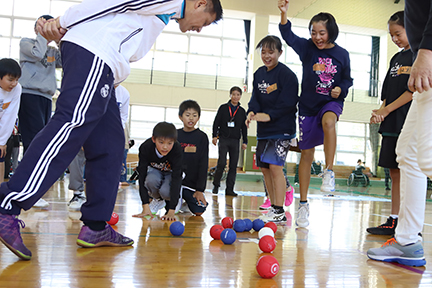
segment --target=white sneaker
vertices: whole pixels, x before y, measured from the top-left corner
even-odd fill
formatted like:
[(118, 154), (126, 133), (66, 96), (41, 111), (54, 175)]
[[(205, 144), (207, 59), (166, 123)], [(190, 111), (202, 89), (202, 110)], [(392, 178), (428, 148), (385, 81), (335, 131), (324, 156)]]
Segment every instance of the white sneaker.
[(68, 204), (70, 210), (80, 210), (81, 206), (86, 202), (86, 197), (84, 196), (84, 192), (79, 193), (81, 194), (74, 194), (73, 198), (72, 198)]
[(33, 207), (38, 208), (46, 208), (50, 205), (49, 204), (48, 202), (41, 198), (33, 205)]
[(326, 169), (323, 174), (322, 179), (321, 191), (324, 192), (334, 192), (335, 190), (335, 175), (333, 171), (331, 170)]
[(164, 208), (166, 204), (164, 199), (152, 199), (154, 200), (150, 202), (149, 207), (152, 213), (152, 214), (156, 214), (160, 209)]
[(273, 207), (271, 206), (268, 210), (268, 212), (264, 214), (263, 214), (260, 216), (258, 218), (264, 221), (265, 223), (266, 221), (264, 220), (267, 220), (268, 223), (268, 219), (274, 218), (273, 217), (275, 213), (275, 211)]
[(307, 204), (299, 204), (299, 206), (297, 214), (296, 225), (303, 228), (308, 226), (309, 224), (308, 218), (309, 214), (309, 203), (305, 203)]
[(285, 215), (285, 211), (282, 213), (277, 214), (273, 208), (273, 210), (271, 214), (270, 211), (266, 214), (265, 213), (261, 219), (261, 220), (266, 223), (269, 222), (280, 223), (288, 221)]

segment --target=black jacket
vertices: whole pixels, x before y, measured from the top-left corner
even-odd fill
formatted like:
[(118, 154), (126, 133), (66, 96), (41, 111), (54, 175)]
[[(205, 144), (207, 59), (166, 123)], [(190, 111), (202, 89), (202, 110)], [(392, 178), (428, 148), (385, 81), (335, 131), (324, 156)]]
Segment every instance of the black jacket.
[[(213, 125), (213, 137), (226, 138), (231, 138), (239, 140), (242, 135), (243, 137), (243, 143), (247, 144), (247, 128), (245, 123), (246, 117), (246, 113), (245, 109), (238, 104), (238, 111), (234, 114), (235, 110), (231, 109), (231, 112), (235, 116), (231, 119), (229, 108), (231, 99), (226, 104), (222, 104), (219, 108), (216, 115)], [(232, 121), (235, 123), (234, 127), (228, 127), (228, 122)]]

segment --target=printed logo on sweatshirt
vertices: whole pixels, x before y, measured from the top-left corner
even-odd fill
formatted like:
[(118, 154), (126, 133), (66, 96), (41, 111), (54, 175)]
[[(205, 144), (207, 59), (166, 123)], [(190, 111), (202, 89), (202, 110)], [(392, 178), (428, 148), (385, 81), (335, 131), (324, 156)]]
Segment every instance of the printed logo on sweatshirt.
[(259, 83), (257, 84), (258, 88), (262, 94), (270, 94), (272, 92), (277, 90), (277, 83), (271, 84), (265, 82), (265, 80), (263, 80), (262, 83)]
[(109, 86), (110, 85), (106, 84), (101, 88), (100, 92), (102, 97), (105, 98), (109, 95)]
[(152, 162), (151, 161), (150, 166), (156, 169), (161, 171), (168, 172), (172, 171), (171, 164), (167, 161), (163, 162), (165, 163), (160, 163)]
[(332, 89), (333, 84), (334, 80), (333, 78), (334, 76), (337, 72), (337, 65), (333, 65), (332, 60), (332, 58), (326, 58), (318, 57), (318, 63), (317, 63), (313, 65), (313, 70), (318, 76), (320, 80), (318, 82), (317, 80), (316, 91), (319, 94), (325, 95), (329, 95)]
[(402, 74), (407, 74), (409, 75), (411, 71), (411, 66), (403, 66), (397, 62), (395, 62), (394, 67), (393, 65), (390, 69), (390, 76), (393, 77), (397, 77)]

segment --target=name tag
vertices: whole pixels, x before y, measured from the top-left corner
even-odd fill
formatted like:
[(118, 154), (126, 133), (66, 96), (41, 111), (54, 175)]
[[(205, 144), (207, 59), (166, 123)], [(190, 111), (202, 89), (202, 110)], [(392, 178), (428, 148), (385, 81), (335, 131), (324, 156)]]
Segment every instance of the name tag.
[(184, 152), (187, 153), (196, 153), (196, 146), (187, 146), (184, 148)]
[(227, 122), (227, 126), (231, 128), (234, 128), (235, 126), (235, 122), (233, 121), (229, 122)]

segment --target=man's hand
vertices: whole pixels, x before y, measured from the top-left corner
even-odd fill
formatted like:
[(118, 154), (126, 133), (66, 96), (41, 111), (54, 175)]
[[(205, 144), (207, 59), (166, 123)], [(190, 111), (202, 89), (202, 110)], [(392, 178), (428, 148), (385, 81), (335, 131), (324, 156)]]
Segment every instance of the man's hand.
[(417, 57), (412, 66), (410, 77), (408, 81), (408, 87), (412, 92), (416, 91), (420, 93), (427, 91), (432, 87), (432, 50), (424, 49), (419, 49)]
[(246, 150), (247, 148), (247, 144), (245, 143), (243, 143), (241, 147), (243, 149), (241, 150)]
[(193, 195), (193, 196), (198, 202), (199, 203), (204, 206), (207, 206), (207, 202), (203, 193), (204, 192), (196, 191)]
[(335, 87), (335, 88), (331, 90), (331, 97), (336, 99), (340, 96), (341, 90), (342, 89), (338, 86)]
[(217, 143), (217, 137), (213, 137), (212, 140), (213, 145), (215, 145), (216, 147)]
[(44, 20), (46, 19), (40, 17), (37, 21), (37, 30), (48, 42), (55, 41), (56, 43), (60, 42), (61, 39), (65, 34), (67, 30), (63, 28), (60, 26), (59, 17), (55, 19)]
[(174, 221), (176, 221), (175, 214), (175, 210), (171, 209), (169, 209), (169, 210), (165, 215), (161, 217), (161, 220)]

